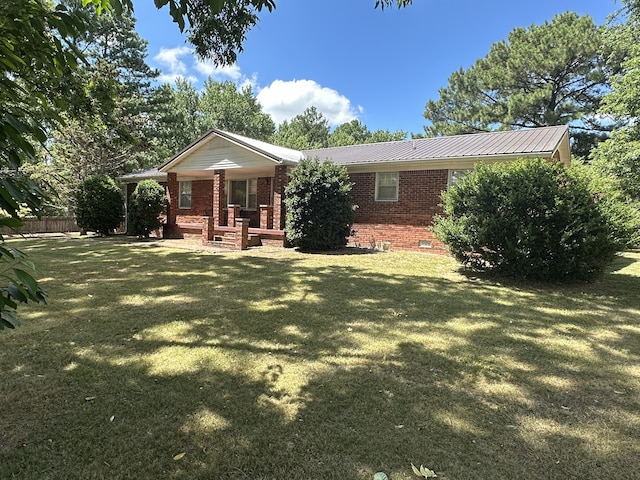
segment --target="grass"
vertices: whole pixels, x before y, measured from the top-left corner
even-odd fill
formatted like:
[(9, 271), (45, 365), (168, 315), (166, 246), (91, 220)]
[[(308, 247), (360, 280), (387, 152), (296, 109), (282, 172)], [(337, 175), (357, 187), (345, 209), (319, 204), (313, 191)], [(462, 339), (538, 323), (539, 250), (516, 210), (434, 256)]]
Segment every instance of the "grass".
[(372, 479), (375, 472), (384, 470), (392, 480), (415, 478), (410, 464), (429, 466), (445, 479), (638, 479), (640, 424), (640, 253), (622, 255), (603, 278), (591, 284), (564, 285), (509, 284), (482, 277), (462, 275), (450, 258), (398, 252), (355, 255), (314, 255), (274, 249), (222, 253), (186, 250), (127, 240), (71, 237), (10, 241), (30, 253), (50, 294), (50, 305), (21, 307), (22, 328), (0, 332), (0, 479)]

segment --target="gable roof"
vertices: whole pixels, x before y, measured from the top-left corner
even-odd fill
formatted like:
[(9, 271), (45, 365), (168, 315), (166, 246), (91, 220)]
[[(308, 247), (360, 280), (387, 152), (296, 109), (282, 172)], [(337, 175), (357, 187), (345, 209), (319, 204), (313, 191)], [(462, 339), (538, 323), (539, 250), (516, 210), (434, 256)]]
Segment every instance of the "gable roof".
[(213, 128), (179, 152), (163, 164), (158, 167), (159, 172), (166, 172), (179, 163), (185, 158), (201, 148), (213, 138), (219, 137), (227, 140), (254, 153), (273, 161), (275, 164), (294, 164), (300, 161), (304, 155), (299, 151), (270, 144), (266, 142), (254, 139), (240, 135)]
[(499, 156), (533, 156), (552, 157), (557, 151), (562, 162), (569, 162), (568, 126), (553, 126), (522, 130), (491, 132), (400, 141), (318, 149), (303, 151), (308, 158), (318, 157), (322, 160), (328, 159), (340, 165), (358, 165), (380, 163), (426, 160), (481, 159)]

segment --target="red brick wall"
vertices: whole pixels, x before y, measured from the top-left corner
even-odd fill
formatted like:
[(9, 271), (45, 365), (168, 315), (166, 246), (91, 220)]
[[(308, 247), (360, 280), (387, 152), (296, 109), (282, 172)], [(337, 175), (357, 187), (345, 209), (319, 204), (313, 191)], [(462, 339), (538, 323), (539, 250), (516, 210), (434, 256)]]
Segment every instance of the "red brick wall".
[[(391, 249), (426, 251), (436, 253), (446, 253), (443, 245), (435, 239), (429, 229), (434, 215), (442, 211), (439, 205), (441, 201), (440, 192), (447, 188), (448, 180), (448, 169), (400, 172), (398, 198), (395, 202), (375, 202), (375, 173), (353, 173), (349, 175), (354, 185), (352, 192), (353, 201), (358, 207), (353, 228), (355, 235), (350, 238), (350, 244), (365, 247), (382, 248), (384, 243)], [(177, 213), (182, 218), (208, 216), (213, 216), (213, 180), (192, 181), (192, 205), (190, 209), (178, 209), (173, 204), (174, 220)], [(258, 178), (258, 205), (271, 203), (271, 183), (275, 180), (275, 189), (280, 190), (286, 183), (286, 170), (282, 167), (274, 179), (266, 177)], [(250, 211), (242, 210), (241, 217), (250, 218), (250, 227), (259, 227), (259, 211)], [(169, 194), (176, 199), (173, 203), (177, 205), (177, 182), (169, 176)], [(420, 247), (420, 243), (431, 242), (431, 248)], [(278, 212), (274, 212), (274, 220), (278, 220)], [(273, 203), (278, 204), (279, 197)]]
[[(382, 242), (388, 242), (389, 248), (394, 249), (428, 251), (436, 253), (445, 253), (443, 245), (435, 239), (429, 229), (434, 215), (442, 212), (440, 193), (448, 186), (448, 169), (436, 170), (405, 171), (399, 173), (399, 181), (398, 200), (393, 202), (383, 202), (375, 201), (375, 173), (351, 173), (350, 178), (353, 183), (352, 196), (354, 204), (358, 205), (353, 229), (355, 233), (349, 242), (364, 247), (374, 247), (381, 248)], [(420, 247), (420, 241), (431, 242), (431, 248)]]
[(212, 206), (212, 215), (214, 218), (214, 225), (226, 225), (227, 221), (225, 214), (226, 201), (225, 182), (225, 170), (214, 170)]
[(167, 225), (165, 225), (163, 232), (165, 238), (182, 238), (185, 234), (175, 224), (176, 222), (183, 223), (202, 223), (202, 216), (212, 216), (213, 212), (213, 180), (202, 180), (192, 181), (192, 195), (191, 208), (179, 208), (179, 184), (175, 173), (169, 173), (167, 190), (169, 199)]
[(192, 183), (192, 189), (191, 208), (177, 208), (177, 214), (183, 216), (188, 215), (209, 216), (213, 216), (213, 180), (194, 180)]

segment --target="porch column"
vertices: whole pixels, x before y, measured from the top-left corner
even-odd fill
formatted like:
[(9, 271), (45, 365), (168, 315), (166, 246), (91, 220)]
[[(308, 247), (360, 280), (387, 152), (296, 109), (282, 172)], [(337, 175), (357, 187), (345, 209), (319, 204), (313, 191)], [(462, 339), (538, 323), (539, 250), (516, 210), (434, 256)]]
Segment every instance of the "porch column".
[(260, 229), (273, 229), (273, 214), (274, 208), (270, 205), (259, 205), (260, 215)]
[(203, 217), (202, 238), (202, 244), (207, 245), (210, 241), (214, 239), (214, 235), (215, 231), (214, 223), (215, 219), (213, 217), (205, 216)]
[(228, 215), (227, 222), (227, 226), (231, 226), (232, 227), (236, 226), (236, 220), (240, 217), (241, 207), (240, 205), (234, 204), (229, 204), (228, 206), (227, 217)]
[(281, 230), (284, 229), (285, 223), (285, 217), (284, 190), (289, 180), (288, 171), (288, 167), (284, 165), (277, 165), (275, 168), (274, 187), (273, 198), (273, 228)]
[(235, 218), (235, 231), (236, 235), (235, 240), (235, 245), (236, 249), (241, 250), (246, 250), (248, 247), (248, 231), (250, 219), (248, 218)]
[(213, 193), (213, 217), (215, 226), (225, 225), (224, 216), (224, 210), (226, 201), (225, 186), (225, 170), (214, 170)]
[(162, 232), (164, 238), (172, 238), (172, 236), (176, 234), (176, 219), (178, 211), (179, 199), (179, 184), (177, 178), (177, 173), (173, 172), (169, 172), (167, 178), (167, 185), (166, 189), (167, 195), (166, 224)]

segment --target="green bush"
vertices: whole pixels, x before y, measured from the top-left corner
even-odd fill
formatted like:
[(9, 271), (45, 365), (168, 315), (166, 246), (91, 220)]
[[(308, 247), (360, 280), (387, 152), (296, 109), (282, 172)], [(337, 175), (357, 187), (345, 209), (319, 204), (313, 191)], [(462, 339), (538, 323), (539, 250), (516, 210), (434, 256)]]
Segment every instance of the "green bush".
[(640, 202), (632, 198), (621, 188), (616, 178), (603, 172), (599, 168), (579, 162), (573, 162), (571, 169), (574, 174), (580, 176), (587, 184), (589, 189), (596, 200), (596, 205), (604, 217), (608, 219), (612, 229), (612, 237), (619, 250), (640, 247)]
[(286, 232), (288, 240), (295, 246), (307, 250), (320, 250), (333, 249), (345, 246), (351, 231), (354, 215), (354, 209), (350, 193), (352, 186), (345, 168), (328, 161), (321, 163), (316, 159), (303, 159), (292, 171), (290, 180), (285, 190), (287, 212), (286, 217)]
[(121, 190), (112, 178), (105, 175), (95, 175), (84, 180), (78, 189), (75, 196), (76, 208), (76, 217), (78, 225), (85, 230), (98, 232), (103, 235), (107, 235), (121, 224), (124, 217), (124, 197)]
[(130, 234), (148, 238), (151, 232), (160, 228), (161, 224), (160, 216), (163, 212), (165, 208), (165, 192), (163, 187), (155, 180), (142, 180), (136, 187), (131, 197), (129, 206), (128, 219), (128, 226)]
[(519, 160), (508, 163), (478, 166), (476, 170), (443, 193), (445, 216), (436, 217), (434, 228), (437, 237), (446, 244), (454, 257), (466, 266), (521, 278), (564, 281), (589, 278), (599, 273), (612, 259), (618, 247), (612, 235), (613, 229), (611, 223), (598, 207), (586, 181), (559, 163), (542, 160)]

